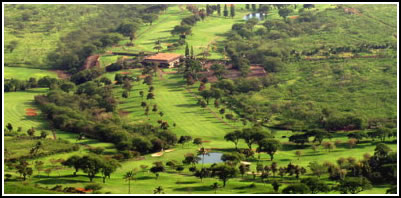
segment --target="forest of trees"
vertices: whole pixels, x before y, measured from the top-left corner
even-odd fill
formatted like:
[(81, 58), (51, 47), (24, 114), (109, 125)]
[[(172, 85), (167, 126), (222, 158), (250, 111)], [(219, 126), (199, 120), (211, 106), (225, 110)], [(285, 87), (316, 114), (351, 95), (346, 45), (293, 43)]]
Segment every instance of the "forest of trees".
[(103, 11), (99, 15), (99, 16), (89, 21), (77, 30), (71, 32), (61, 38), (57, 46), (57, 49), (48, 55), (48, 64), (56, 68), (68, 71), (69, 73), (73, 74), (79, 71), (83, 66), (87, 57), (95, 53), (101, 53), (105, 47), (111, 46), (128, 37), (131, 41), (136, 37), (136, 33), (142, 24), (146, 23), (150, 23), (157, 19), (159, 13), (167, 9), (167, 5), (98, 5), (98, 9)]

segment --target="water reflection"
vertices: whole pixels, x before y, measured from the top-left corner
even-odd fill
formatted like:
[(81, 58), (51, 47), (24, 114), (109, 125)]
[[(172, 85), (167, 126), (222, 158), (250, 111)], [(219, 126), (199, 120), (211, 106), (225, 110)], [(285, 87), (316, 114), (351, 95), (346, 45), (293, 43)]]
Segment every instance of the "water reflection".
[[(205, 164), (212, 163), (217, 163), (224, 162), (221, 159), (222, 153), (212, 152), (207, 154), (210, 154), (208, 155), (204, 155), (204, 159), (203, 161)], [(199, 162), (200, 163), (202, 163), (202, 158), (203, 156), (202, 155), (198, 155), (201, 159)]]

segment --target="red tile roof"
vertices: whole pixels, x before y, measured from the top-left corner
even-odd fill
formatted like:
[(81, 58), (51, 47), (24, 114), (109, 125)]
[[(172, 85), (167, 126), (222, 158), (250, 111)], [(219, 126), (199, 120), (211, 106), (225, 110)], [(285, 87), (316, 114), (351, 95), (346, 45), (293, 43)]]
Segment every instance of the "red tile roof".
[(145, 56), (145, 60), (155, 60), (168, 61), (168, 62), (176, 59), (182, 57), (182, 55), (181, 54), (167, 53), (159, 53), (157, 54), (146, 57)]

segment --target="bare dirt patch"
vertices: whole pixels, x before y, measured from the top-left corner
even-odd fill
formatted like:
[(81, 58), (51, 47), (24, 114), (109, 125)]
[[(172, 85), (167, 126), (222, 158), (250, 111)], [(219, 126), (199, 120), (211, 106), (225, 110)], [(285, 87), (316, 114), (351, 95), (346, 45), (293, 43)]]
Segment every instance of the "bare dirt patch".
[(62, 79), (66, 79), (70, 78), (71, 75), (62, 70), (51, 70), (51, 71), (56, 73), (58, 77), (58, 78)]
[(129, 113), (128, 111), (120, 110), (118, 111), (120, 112), (118, 112), (121, 117), (124, 117), (130, 114)]
[(299, 17), (300, 16), (291, 16), (288, 18), (293, 19), (295, 19)]
[(24, 110), (26, 111), (25, 112), (26, 116), (37, 116), (37, 110), (36, 109), (28, 108)]
[(133, 73), (131, 72), (120, 72), (120, 74), (124, 75), (131, 74)]
[(97, 66), (95, 67), (99, 67), (100, 66), (99, 61), (99, 59), (100, 55), (91, 55), (93, 56), (89, 56), (86, 60), (83, 66), (83, 69), (87, 69)]
[[(262, 66), (258, 65), (251, 65), (250, 68), (247, 78), (254, 77), (262, 77), (267, 75), (267, 73)], [(233, 69), (231, 64), (227, 64), (229, 65), (226, 65), (226, 70), (227, 72), (222, 76), (225, 78), (232, 79), (236, 79), (241, 77), (241, 73), (239, 70), (235, 69)], [(210, 69), (209, 69), (212, 64), (211, 63), (207, 63), (204, 65), (204, 69), (205, 67), (207, 71), (202, 72), (198, 72), (203, 75), (207, 78), (209, 82), (214, 82), (218, 81), (218, 79), (214, 74), (214, 72)]]

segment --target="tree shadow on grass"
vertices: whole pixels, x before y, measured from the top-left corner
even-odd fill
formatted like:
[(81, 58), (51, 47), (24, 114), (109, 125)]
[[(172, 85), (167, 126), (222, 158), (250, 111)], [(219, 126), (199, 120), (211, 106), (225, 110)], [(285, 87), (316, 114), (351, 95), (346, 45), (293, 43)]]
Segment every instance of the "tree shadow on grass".
[(175, 88), (177, 89), (169, 89), (170, 92), (177, 92), (184, 91), (180, 88)]
[(68, 184), (81, 183), (85, 183), (90, 181), (88, 180), (76, 180), (70, 179), (56, 178), (53, 178), (49, 179), (41, 180), (34, 183), (45, 184)]
[(178, 107), (182, 107), (187, 108), (198, 106), (197, 104), (178, 104), (174, 106)]
[(155, 176), (151, 177), (153, 176), (143, 176), (135, 178), (137, 180), (146, 180), (151, 179), (155, 180)]
[(214, 190), (209, 186), (195, 186), (193, 187), (186, 187), (178, 188), (174, 188), (174, 190), (181, 191), (209, 191)]
[(191, 181), (177, 181), (176, 184), (192, 184), (197, 183), (199, 182)]
[(304, 156), (315, 156), (324, 155), (324, 154), (319, 152), (319, 153), (305, 154), (301, 155)]

